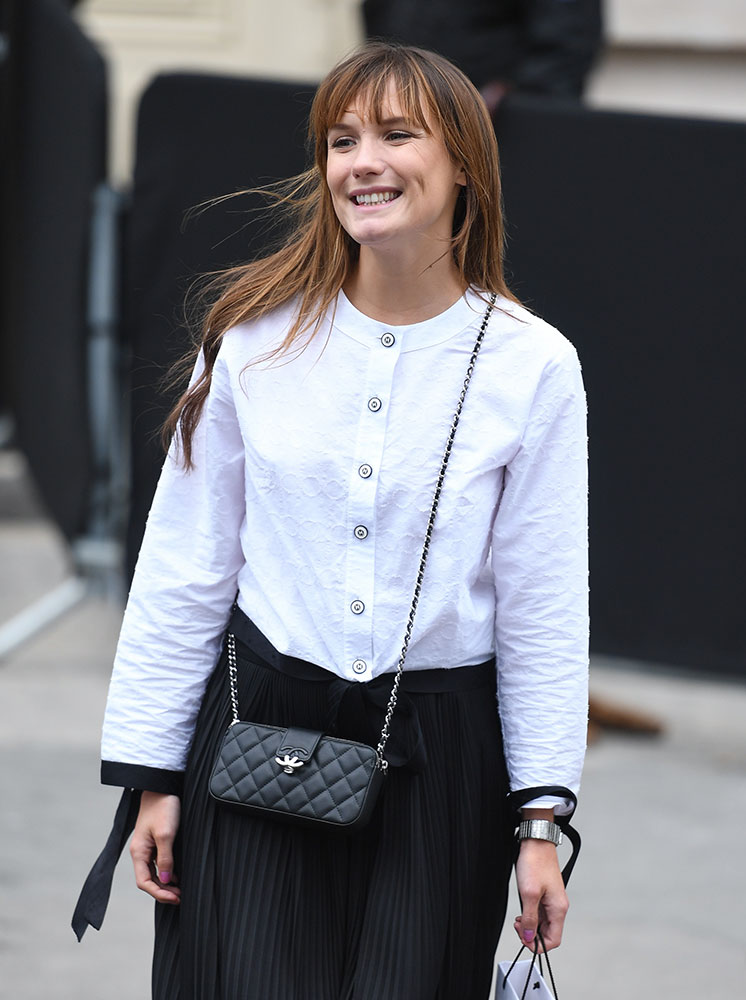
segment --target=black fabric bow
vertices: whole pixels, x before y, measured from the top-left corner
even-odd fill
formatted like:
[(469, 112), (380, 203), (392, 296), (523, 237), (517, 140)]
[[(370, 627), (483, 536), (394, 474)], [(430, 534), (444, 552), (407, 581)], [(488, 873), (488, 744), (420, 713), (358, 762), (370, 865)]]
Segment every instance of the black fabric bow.
[[(327, 731), (344, 738), (357, 740), (376, 747), (379, 743), (393, 683), (391, 673), (363, 683), (336, 678), (329, 684)], [(400, 687), (384, 756), (392, 767), (404, 767), (416, 773), (422, 772), (427, 764), (427, 753), (416, 706), (406, 692)]]

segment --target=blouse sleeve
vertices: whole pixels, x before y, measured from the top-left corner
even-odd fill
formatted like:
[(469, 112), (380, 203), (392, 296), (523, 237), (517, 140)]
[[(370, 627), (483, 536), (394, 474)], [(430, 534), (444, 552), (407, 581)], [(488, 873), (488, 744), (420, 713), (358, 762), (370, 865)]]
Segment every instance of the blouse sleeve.
[[(102, 782), (153, 791), (178, 792), (203, 692), (219, 652), (222, 635), (236, 594), (238, 573), (243, 563), (239, 532), (245, 515), (244, 449), (227, 370), (219, 353), (214, 369), (211, 388), (193, 438), (193, 469), (184, 470), (174, 444), (167, 455), (150, 512), (119, 639), (105, 714), (102, 744)], [(202, 370), (200, 357), (194, 377)]]
[[(496, 592), (496, 634), (499, 698), (507, 764), (512, 790), (559, 784), (577, 793), (586, 746), (588, 655), (587, 476), (586, 404), (578, 358), (570, 343), (563, 342), (562, 351), (544, 368), (533, 399), (521, 444), (505, 471), (504, 486), (493, 529), (492, 562)], [(569, 803), (541, 799), (530, 805), (555, 805), (559, 814), (567, 811)]]

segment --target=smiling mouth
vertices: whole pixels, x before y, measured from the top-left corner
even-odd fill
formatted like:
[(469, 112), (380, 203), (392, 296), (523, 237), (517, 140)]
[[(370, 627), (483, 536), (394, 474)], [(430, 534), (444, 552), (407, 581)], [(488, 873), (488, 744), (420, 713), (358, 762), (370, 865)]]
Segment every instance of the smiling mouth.
[(373, 205), (386, 203), (394, 200), (401, 195), (401, 191), (388, 191), (384, 192), (374, 192), (370, 194), (361, 194), (352, 196), (351, 199), (355, 205)]

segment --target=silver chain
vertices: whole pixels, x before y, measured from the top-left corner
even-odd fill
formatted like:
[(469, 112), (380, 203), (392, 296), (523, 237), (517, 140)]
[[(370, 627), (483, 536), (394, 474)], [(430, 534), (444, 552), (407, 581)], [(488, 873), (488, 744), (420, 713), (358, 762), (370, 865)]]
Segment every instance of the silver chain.
[(385, 774), (388, 768), (388, 762), (383, 755), (390, 734), (390, 726), (396, 705), (404, 664), (412, 634), (415, 616), (421, 592), (425, 569), (437, 511), (447, 467), (464, 403), (476, 362), (496, 299), (494, 292), (490, 298), (470, 359), (444, 451), (438, 475), (417, 573), (412, 602), (409, 611), (405, 634), (379, 743), (376, 749), (379, 766)]
[(228, 663), (230, 683), (230, 694), (233, 718), (231, 724), (231, 726), (239, 722), (238, 698), (237, 687), (237, 663), (236, 654), (235, 637), (233, 633), (229, 632), (227, 636), (227, 645)]
[[(415, 617), (421, 591), (430, 544), (446, 471), (467, 392), (490, 317), (495, 305), (496, 295), (492, 294), (477, 337), (467, 369), (459, 399), (450, 428), (438, 475), (417, 573), (413, 597), (410, 608), (402, 646), (381, 735), (376, 751), (379, 766), (384, 773), (388, 770), (388, 762), (383, 755), (390, 733), (390, 726), (396, 706), (403, 668), (412, 634)], [(239, 722), (235, 636), (230, 631), (227, 636), (227, 653), (230, 683), (230, 694), (233, 718), (231, 725)]]

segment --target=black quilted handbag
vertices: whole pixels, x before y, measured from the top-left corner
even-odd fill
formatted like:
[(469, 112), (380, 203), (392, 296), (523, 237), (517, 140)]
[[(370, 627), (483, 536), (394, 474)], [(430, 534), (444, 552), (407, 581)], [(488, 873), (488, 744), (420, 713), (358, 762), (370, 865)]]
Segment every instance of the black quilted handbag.
[(257, 815), (314, 827), (350, 832), (361, 829), (370, 819), (388, 767), (384, 753), (413, 626), (433, 529), (446, 469), (467, 391), (495, 300), (493, 295), (484, 316), (470, 360), (442, 459), (428, 522), (402, 648), (379, 742), (377, 748), (300, 728), (283, 728), (239, 720), (235, 639), (231, 632), (226, 638), (232, 714), (232, 721), (222, 741), (209, 786), (211, 796), (223, 804)]
[[(300, 728), (284, 728), (239, 721), (230, 726), (225, 736), (210, 782), (210, 794), (223, 803), (273, 818), (287, 820), (304, 825), (320, 825), (350, 832), (362, 828), (370, 819), (386, 770), (378, 764), (377, 751), (371, 746)], [(229, 635), (229, 649), (235, 640)]]

